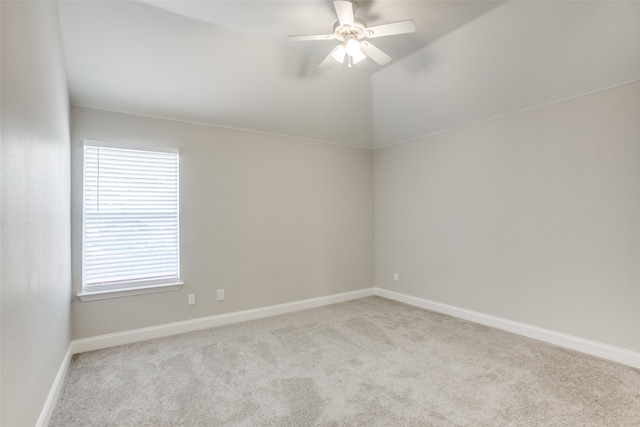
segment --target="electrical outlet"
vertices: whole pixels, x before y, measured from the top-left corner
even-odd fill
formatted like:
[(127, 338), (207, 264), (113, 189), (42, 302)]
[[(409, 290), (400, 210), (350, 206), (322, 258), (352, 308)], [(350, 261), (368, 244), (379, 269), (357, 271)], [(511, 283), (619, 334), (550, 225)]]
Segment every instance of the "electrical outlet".
[(188, 305), (194, 305), (195, 303), (195, 294), (188, 294)]
[(394, 282), (398, 282), (399, 280), (399, 273), (395, 273), (394, 272), (393, 277)]
[(225, 297), (224, 296), (224, 289), (220, 289), (218, 290), (217, 291), (217, 301), (224, 301)]

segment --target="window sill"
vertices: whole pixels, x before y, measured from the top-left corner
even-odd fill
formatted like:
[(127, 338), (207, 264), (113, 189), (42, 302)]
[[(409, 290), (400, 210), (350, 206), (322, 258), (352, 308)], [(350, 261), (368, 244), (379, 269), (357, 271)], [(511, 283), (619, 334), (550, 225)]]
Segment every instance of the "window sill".
[(116, 289), (112, 290), (88, 292), (83, 292), (76, 295), (83, 302), (123, 297), (146, 294), (163, 292), (176, 291), (181, 289), (184, 284), (185, 283), (179, 282), (167, 284), (152, 285), (141, 287)]

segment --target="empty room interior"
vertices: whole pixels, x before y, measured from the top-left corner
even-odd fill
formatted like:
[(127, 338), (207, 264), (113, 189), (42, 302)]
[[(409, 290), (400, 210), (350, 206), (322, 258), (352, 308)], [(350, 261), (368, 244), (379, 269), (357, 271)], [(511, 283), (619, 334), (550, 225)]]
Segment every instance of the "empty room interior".
[(39, 426), (349, 425), (354, 426), (640, 426), (640, 2), (634, 1), (65, 1), (1, 1), (1, 31), (1, 364), (0, 425), (8, 427)]

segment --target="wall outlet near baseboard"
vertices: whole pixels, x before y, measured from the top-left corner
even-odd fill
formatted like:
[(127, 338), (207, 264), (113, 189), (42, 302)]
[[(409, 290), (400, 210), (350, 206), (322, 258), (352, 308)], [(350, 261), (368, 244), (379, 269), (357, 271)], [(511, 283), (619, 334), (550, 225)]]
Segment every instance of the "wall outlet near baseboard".
[(195, 303), (195, 294), (188, 294), (188, 305), (194, 305)]
[(224, 289), (220, 289), (218, 290), (217, 291), (217, 301), (224, 301), (225, 297), (224, 296)]
[(399, 273), (395, 273), (394, 272), (393, 277), (394, 282), (398, 282), (399, 280)]

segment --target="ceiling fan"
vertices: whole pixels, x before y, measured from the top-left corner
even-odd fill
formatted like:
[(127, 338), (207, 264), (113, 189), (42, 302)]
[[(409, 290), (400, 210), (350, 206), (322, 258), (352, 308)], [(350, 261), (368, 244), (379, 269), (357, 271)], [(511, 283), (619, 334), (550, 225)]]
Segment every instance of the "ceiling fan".
[(348, 68), (368, 57), (380, 65), (385, 65), (391, 60), (390, 56), (365, 39), (394, 35), (410, 33), (416, 30), (415, 22), (411, 19), (371, 27), (367, 27), (366, 22), (354, 16), (354, 12), (357, 7), (357, 3), (348, 1), (333, 1), (338, 20), (334, 25), (332, 33), (323, 35), (296, 35), (288, 36), (288, 40), (293, 41), (336, 40), (342, 42), (334, 48), (318, 67), (323, 68), (330, 66), (335, 62), (343, 63), (346, 59)]

